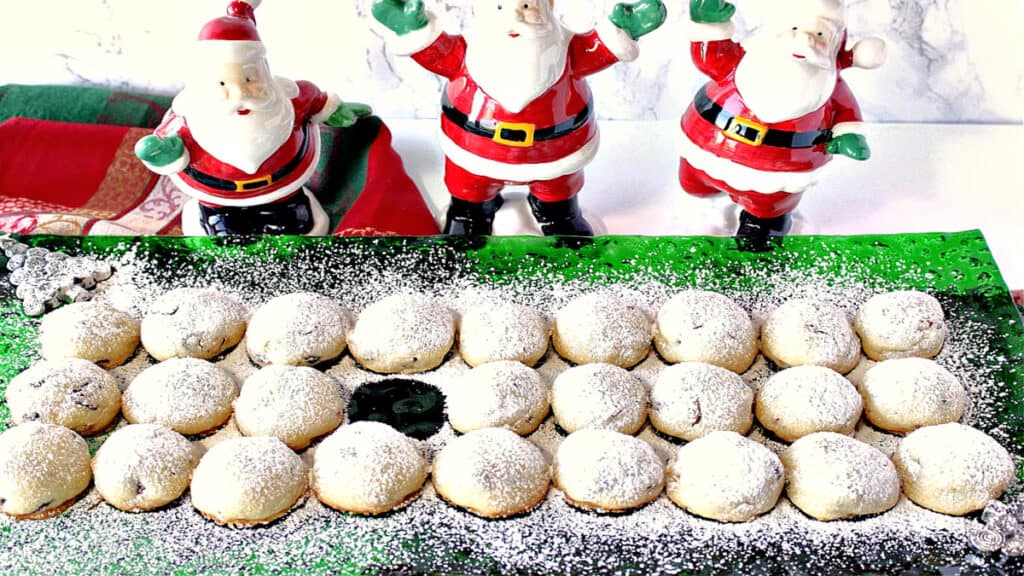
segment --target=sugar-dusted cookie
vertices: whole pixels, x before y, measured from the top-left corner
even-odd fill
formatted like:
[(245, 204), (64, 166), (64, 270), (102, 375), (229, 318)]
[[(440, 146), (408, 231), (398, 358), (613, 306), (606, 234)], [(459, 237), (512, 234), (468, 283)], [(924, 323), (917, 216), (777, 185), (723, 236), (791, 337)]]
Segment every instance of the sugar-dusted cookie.
[(856, 366), (860, 358), (860, 343), (845, 312), (836, 306), (823, 301), (808, 299), (793, 299), (785, 303), (768, 314), (762, 327), (761, 340), (763, 354), (781, 367), (812, 365), (828, 367), (842, 374), (849, 372)]
[(650, 351), (653, 331), (652, 320), (648, 312), (629, 300), (609, 291), (602, 291), (584, 295), (573, 300), (556, 313), (553, 327), (552, 342), (559, 355), (576, 364), (603, 362), (626, 368), (632, 367), (645, 359)]
[(548, 322), (542, 315), (532, 308), (510, 302), (490, 302), (468, 309), (462, 314), (459, 326), (459, 351), (464, 361), (471, 366), (504, 360), (514, 360), (529, 366), (535, 366), (547, 351), (550, 334)]
[(679, 447), (667, 470), (667, 496), (676, 504), (693, 514), (723, 522), (745, 522), (771, 510), (778, 501), (785, 482), (785, 472), (780, 458), (762, 444), (730, 431), (716, 431)]
[(372, 304), (361, 312), (349, 337), (349, 346), (352, 356), (363, 366), (375, 372), (408, 374), (430, 370), (440, 365), (453, 344), (455, 335), (454, 317), (451, 311), (438, 300), (419, 294), (395, 294)]
[(769, 377), (756, 394), (755, 411), (758, 421), (767, 429), (783, 440), (791, 442), (803, 436), (816, 432), (829, 431), (852, 436), (862, 412), (863, 400), (852, 383), (835, 371), (821, 366), (799, 366), (783, 370)]
[(245, 437), (227, 440), (213, 446), (201, 459), (193, 474), (190, 491), (192, 504), (202, 515), (219, 524), (237, 527), (245, 527), (268, 523), (286, 514), (306, 493), (308, 485), (307, 469), (301, 458), (276, 437)]
[(604, 363), (594, 363), (569, 368), (557, 376), (552, 387), (551, 402), (555, 420), (561, 428), (570, 433), (587, 428), (607, 429), (628, 434), (635, 434), (646, 420), (648, 408), (648, 392), (644, 384), (632, 373), (620, 367)]
[(88, 360), (76, 358), (65, 358), (52, 361), (40, 362), (12, 379), (5, 392), (13, 423), (36, 421), (61, 425), (84, 435), (92, 435), (107, 429), (115, 419), (120, 409), (121, 394), (116, 380), (104, 370)]
[(330, 433), (342, 423), (345, 407), (337, 385), (332, 378), (313, 368), (278, 365), (272, 365), (261, 369), (247, 378), (235, 403), (235, 420), (241, 433), (250, 436), (275, 436), (294, 450), (305, 449), (312, 440)]
[(758, 352), (758, 339), (756, 329), (748, 313), (731, 299), (719, 293), (700, 290), (688, 290), (671, 297), (659, 310), (655, 324), (654, 343), (660, 355), (669, 362), (698, 361), (716, 365), (741, 374), (749, 368)]
[(449, 421), (454, 429), (461, 432), (493, 427), (507, 427), (519, 434), (525, 435), (534, 431), (543, 420), (549, 410), (549, 389), (537, 371), (521, 363), (513, 361), (500, 361), (481, 365), (464, 373), (448, 388), (446, 405)]
[(966, 392), (963, 386), (953, 374), (930, 359), (909, 357), (882, 361), (867, 370), (858, 388), (864, 400), (864, 416), (874, 425), (888, 431), (902, 434), (921, 427), (959, 421), (965, 410)]
[(566, 501), (577, 507), (600, 512), (618, 512), (640, 507), (657, 498), (664, 486), (664, 464), (650, 444), (638, 438), (610, 430), (586, 429), (571, 433), (559, 446), (553, 466), (554, 485), (563, 491)]
[(432, 482), (438, 494), (447, 501), (476, 515), (491, 518), (505, 517), (527, 512), (537, 506), (544, 498), (550, 486), (550, 468), (541, 449), (528, 440), (507, 429), (489, 428), (474, 431), (452, 440), (435, 456), (432, 471)]
[(343, 308), (328, 297), (312, 293), (294, 293), (275, 297), (256, 309), (249, 321), (246, 333), (246, 349), (251, 359), (258, 365), (278, 364), (311, 366), (336, 358), (344, 351), (351, 324), (350, 314)]
[(856, 313), (853, 324), (860, 337), (865, 354), (873, 360), (883, 360), (910, 357), (931, 358), (938, 354), (944, 343), (948, 332), (942, 307), (933, 296), (917, 291), (897, 291), (876, 295), (865, 302)]
[(727, 430), (745, 434), (750, 430), (753, 420), (752, 411), (754, 392), (739, 375), (721, 367), (699, 362), (686, 362), (667, 367), (658, 376), (651, 390), (651, 405), (649, 414), (652, 425), (663, 433), (689, 441), (718, 430)]
[(97, 490), (108, 503), (119, 509), (133, 512), (157, 509), (177, 499), (188, 488), (193, 470), (199, 459), (199, 451), (183, 436), (164, 426), (156, 424), (137, 424), (120, 428), (104, 441), (92, 462), (93, 475)]
[(90, 301), (68, 304), (49, 313), (42, 320), (39, 333), (40, 353), (46, 360), (56, 360), (64, 358), (80, 358), (93, 362), (102, 368), (109, 369), (121, 365), (135, 352), (140, 340), (140, 327), (138, 322), (129, 315), (102, 302)]
[(221, 292), (212, 289), (178, 288), (164, 294), (152, 303), (141, 325), (141, 342), (147, 352), (157, 360), (189, 357), (209, 360), (236, 345), (241, 339), (245, 331), (248, 313), (243, 305)]
[(238, 387), (232, 375), (223, 369), (207, 361), (194, 358), (175, 358), (149, 367), (136, 376), (129, 384), (122, 397), (122, 410), (126, 420), (131, 423), (147, 423), (162, 424), (181, 434), (190, 435), (207, 433), (219, 427), (229, 419), (232, 412), (232, 403), (238, 395)]
[(908, 498), (920, 506), (945, 514), (962, 515), (984, 508), (990, 501), (999, 498), (1014, 479), (1014, 462), (1007, 450), (994, 439), (980, 430), (957, 423), (921, 427), (907, 435), (896, 449), (893, 461), (903, 481), (903, 489)]
[(28, 422), (14, 427), (0, 434), (0, 511), (9, 516), (20, 519), (42, 519), (58, 514), (72, 505), (77, 497), (85, 491), (91, 479), (90, 458), (87, 444), (79, 435), (69, 429), (59, 425), (35, 422)]
[(340, 428), (322, 441), (316, 448), (311, 475), (311, 487), (319, 500), (334, 509), (346, 512), (370, 515), (380, 514), (405, 505), (417, 496), (429, 473), (429, 465), (423, 454), (417, 441), (380, 422), (360, 421)]

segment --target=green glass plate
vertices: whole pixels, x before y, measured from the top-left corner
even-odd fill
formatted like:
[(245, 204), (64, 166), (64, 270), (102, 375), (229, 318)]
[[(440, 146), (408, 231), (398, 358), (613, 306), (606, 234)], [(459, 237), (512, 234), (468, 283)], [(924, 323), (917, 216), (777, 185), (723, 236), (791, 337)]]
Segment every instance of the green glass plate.
[[(611, 284), (658, 296), (691, 287), (724, 292), (750, 309), (765, 309), (796, 295), (814, 294), (846, 304), (848, 310), (874, 292), (917, 288), (937, 296), (950, 319), (951, 339), (960, 343), (941, 357), (958, 373), (972, 378), (967, 387), (985, 396), (969, 422), (993, 435), (1017, 456), (1024, 455), (1024, 336), (1020, 318), (980, 231), (961, 233), (842, 237), (787, 237), (763, 253), (741, 252), (732, 239), (703, 237), (495, 238), (473, 241), (455, 238), (208, 238), (24, 237), (23, 242), (73, 253), (95, 254), (119, 263), (117, 275), (132, 274), (152, 293), (178, 286), (221, 286), (252, 302), (299, 290), (320, 291), (357, 311), (386, 290), (414, 290), (452, 297), (465, 287), (487, 287), (506, 291), (520, 301), (541, 306), (550, 299)], [(778, 521), (726, 525), (690, 517), (663, 499), (632, 513), (615, 517), (576, 512), (554, 497), (530, 514), (509, 520), (485, 521), (454, 509), (433, 497), (379, 518), (356, 517), (331, 511), (314, 502), (266, 527), (239, 531), (215, 526), (194, 512), (186, 496), (160, 512), (128, 515), (86, 498), (55, 519), (37, 522), (0, 521), (0, 573), (181, 574), (416, 574), (425, 573), (522, 574), (915, 573), (1021, 573), (1021, 563), (996, 555), (974, 555), (966, 544), (965, 529), (979, 517), (955, 518), (924, 512), (905, 502), (887, 514), (855, 521), (815, 522), (791, 510)], [(0, 288), (0, 394), (12, 377), (37, 360), (37, 320), (24, 316), (6, 280)], [(0, 430), (11, 426), (6, 404), (0, 400)], [(94, 450), (103, 437), (90, 441)]]

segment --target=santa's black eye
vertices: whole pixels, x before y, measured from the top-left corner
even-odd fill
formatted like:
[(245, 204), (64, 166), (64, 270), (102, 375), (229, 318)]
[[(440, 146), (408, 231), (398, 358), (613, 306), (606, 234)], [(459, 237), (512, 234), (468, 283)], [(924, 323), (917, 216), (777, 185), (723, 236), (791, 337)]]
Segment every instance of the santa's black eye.
[(821, 32), (819, 32), (818, 31), (817, 36), (822, 37), (825, 35)]
[(798, 27), (794, 26), (792, 29), (792, 31), (797, 31), (798, 29)]
[(497, 5), (497, 10), (502, 10), (503, 8), (504, 7), (500, 4)]
[(246, 77), (245, 80), (246, 83), (250, 83), (251, 82), (251, 78), (250, 77)]
[(529, 9), (529, 5), (528, 3), (524, 3), (522, 6), (523, 9)]
[(223, 87), (224, 85), (225, 87), (225, 82), (220, 80), (219, 85)]

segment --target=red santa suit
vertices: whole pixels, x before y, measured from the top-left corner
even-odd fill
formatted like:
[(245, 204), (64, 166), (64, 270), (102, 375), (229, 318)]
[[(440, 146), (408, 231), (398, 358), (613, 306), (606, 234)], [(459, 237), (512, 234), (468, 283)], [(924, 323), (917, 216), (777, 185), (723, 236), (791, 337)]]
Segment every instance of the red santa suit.
[(310, 82), (298, 80), (299, 95), (290, 100), (294, 110), (294, 121), (292, 130), (286, 141), (251, 174), (220, 160), (204, 149), (193, 137), (188, 126), (187, 118), (171, 111), (154, 133), (163, 138), (175, 134), (181, 137), (190, 158), (188, 166), (170, 177), (179, 188), (206, 204), (216, 206), (248, 206), (273, 202), (288, 198), (301, 188), (315, 170), (320, 151), (320, 135), (318, 122), (313, 121), (328, 103), (329, 96)]
[(830, 99), (817, 109), (795, 119), (772, 123), (761, 121), (745, 104), (737, 89), (735, 79), (736, 69), (744, 55), (742, 46), (730, 40), (691, 43), (691, 53), (695, 66), (712, 79), (699, 92), (681, 119), (680, 147), (681, 159), (679, 175), (682, 187), (690, 194), (701, 196), (725, 192), (748, 212), (760, 218), (773, 218), (792, 211), (796, 206), (803, 191), (817, 181), (821, 168), (832, 159), (826, 151), (826, 144), (833, 136), (833, 129), (844, 123), (861, 121), (861, 115), (857, 102), (846, 84), (838, 75), (839, 70), (852, 64), (849, 54), (843, 53), (837, 68), (835, 89)]

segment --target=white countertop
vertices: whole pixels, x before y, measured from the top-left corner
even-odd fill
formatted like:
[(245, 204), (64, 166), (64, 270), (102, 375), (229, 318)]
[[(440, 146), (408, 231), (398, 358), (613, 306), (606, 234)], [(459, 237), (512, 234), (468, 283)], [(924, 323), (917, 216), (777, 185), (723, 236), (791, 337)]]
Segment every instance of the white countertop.
[[(864, 164), (840, 157), (829, 164), (830, 173), (818, 185), (807, 191), (796, 213), (793, 233), (839, 235), (982, 230), (1010, 289), (1024, 289), (1024, 136), (1024, 125), (992, 125), (879, 124), (866, 126), (873, 157)], [(736, 210), (726, 198), (698, 199), (683, 194), (677, 181), (678, 157), (673, 145), (677, 122), (628, 122), (606, 121), (601, 124), (601, 150), (586, 171), (587, 182), (579, 197), (583, 210), (598, 234), (685, 235), (731, 235), (735, 230)], [(386, 120), (408, 172), (424, 192), (437, 220), (442, 223), (449, 198), (442, 180), (443, 157), (436, 140), (436, 120)], [(495, 220), (495, 234), (539, 234), (525, 203), (525, 187), (505, 190), (506, 203)]]

